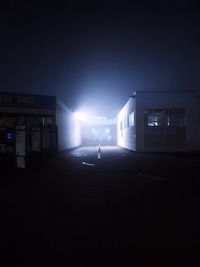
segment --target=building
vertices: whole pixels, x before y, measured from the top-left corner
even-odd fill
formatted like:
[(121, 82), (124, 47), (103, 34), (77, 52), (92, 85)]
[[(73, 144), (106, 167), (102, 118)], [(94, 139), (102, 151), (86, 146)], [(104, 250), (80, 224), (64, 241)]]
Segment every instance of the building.
[(60, 151), (76, 147), (81, 145), (81, 135), (80, 124), (74, 117), (71, 111), (60, 101), (54, 96), (49, 96), (0, 93), (0, 153), (1, 159), (10, 159), (16, 166), (24, 168), (35, 161), (50, 157), (57, 152)]
[(200, 151), (200, 95), (194, 92), (188, 91), (135, 91), (118, 115), (117, 125), (118, 129), (118, 134), (117, 139), (118, 145), (134, 151), (162, 151)]

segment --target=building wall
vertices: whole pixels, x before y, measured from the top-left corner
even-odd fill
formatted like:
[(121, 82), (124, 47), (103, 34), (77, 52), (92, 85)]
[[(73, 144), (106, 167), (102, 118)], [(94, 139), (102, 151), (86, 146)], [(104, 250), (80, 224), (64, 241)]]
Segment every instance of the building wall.
[(66, 109), (67, 108), (63, 105), (59, 105), (61, 104), (59, 103), (56, 108), (56, 122), (58, 134), (58, 139), (57, 137), (58, 143), (58, 151), (62, 151), (64, 150), (73, 148), (81, 145), (81, 128), (80, 123), (76, 120), (75, 119), (70, 111)]
[[(194, 93), (190, 92), (155, 92), (136, 92), (136, 98), (130, 98), (119, 114), (118, 119), (118, 145), (132, 150), (143, 151), (200, 151), (200, 97)], [(163, 110), (169, 111), (174, 110), (185, 111), (185, 127), (145, 127), (145, 111), (154, 110)], [(123, 130), (123, 136), (121, 135), (120, 126), (120, 121), (124, 120), (133, 110), (136, 110), (135, 115), (135, 127), (131, 127)], [(151, 145), (151, 138), (155, 140), (155, 145)], [(185, 142), (182, 141), (185, 135)]]
[[(137, 92), (137, 144), (138, 151), (188, 151), (199, 150), (200, 146), (199, 145), (199, 132), (197, 124), (195, 121), (197, 119), (197, 115), (199, 111), (198, 102), (195, 98), (194, 93), (188, 92)], [(170, 146), (146, 147), (145, 144), (145, 140), (144, 131), (145, 133), (144, 124), (144, 111), (152, 109), (181, 109), (185, 110), (185, 117), (186, 121), (185, 130), (185, 146)]]
[[(136, 150), (136, 104), (136, 99), (133, 97), (131, 97), (123, 108), (120, 112), (117, 119), (117, 143), (118, 145), (126, 148), (132, 150)], [(129, 123), (129, 114), (133, 114), (134, 118), (134, 125), (131, 126)]]
[(188, 146), (187, 150), (190, 151), (200, 151), (200, 98), (196, 93), (191, 100), (190, 102), (190, 106), (188, 107), (187, 118), (187, 140)]

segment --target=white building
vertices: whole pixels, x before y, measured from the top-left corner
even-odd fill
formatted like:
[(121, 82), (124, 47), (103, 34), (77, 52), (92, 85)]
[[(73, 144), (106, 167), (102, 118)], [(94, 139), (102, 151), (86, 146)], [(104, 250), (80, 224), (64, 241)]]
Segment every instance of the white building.
[(200, 151), (200, 95), (195, 92), (187, 91), (135, 91), (134, 93), (119, 113), (117, 123), (118, 130), (117, 139), (118, 145), (134, 151), (175, 151)]

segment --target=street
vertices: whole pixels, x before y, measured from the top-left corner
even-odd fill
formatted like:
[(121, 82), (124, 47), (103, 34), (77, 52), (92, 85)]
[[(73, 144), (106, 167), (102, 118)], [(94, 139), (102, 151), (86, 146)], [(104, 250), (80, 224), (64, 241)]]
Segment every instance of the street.
[[(195, 155), (176, 153), (136, 153), (117, 147), (107, 146), (99, 148), (95, 147), (81, 147), (73, 151), (61, 153), (49, 163), (41, 168), (30, 171), (10, 172), (2, 176), (1, 187), (1, 243), (2, 259), (13, 266), (148, 266), (152, 264), (159, 266), (199, 266), (200, 245), (199, 232), (199, 206), (200, 202), (199, 187), (199, 167), (200, 159), (199, 155)], [(97, 157), (100, 151), (100, 158)]]

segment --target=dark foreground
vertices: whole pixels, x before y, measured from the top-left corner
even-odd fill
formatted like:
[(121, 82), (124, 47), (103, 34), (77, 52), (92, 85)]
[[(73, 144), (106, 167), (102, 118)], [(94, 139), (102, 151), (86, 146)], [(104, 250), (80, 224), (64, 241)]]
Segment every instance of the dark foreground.
[(43, 168), (29, 172), (7, 172), (1, 175), (1, 192), (0, 196), (1, 220), (1, 259), (1, 266), (132, 266), (200, 266), (200, 196), (199, 191), (200, 157), (196, 155), (168, 154), (146, 154), (132, 153), (115, 147), (102, 149), (101, 159), (97, 160), (97, 147), (83, 148), (61, 155)]

